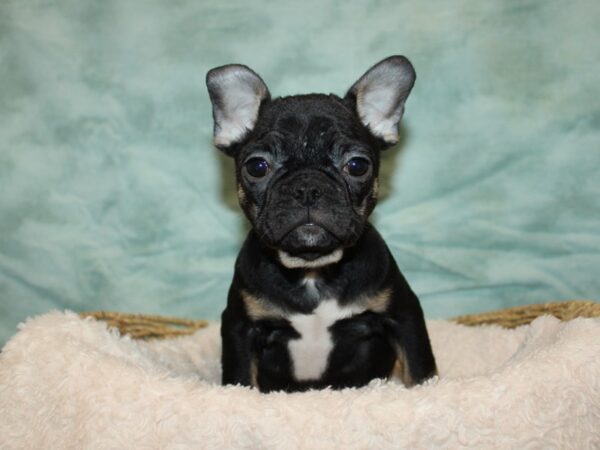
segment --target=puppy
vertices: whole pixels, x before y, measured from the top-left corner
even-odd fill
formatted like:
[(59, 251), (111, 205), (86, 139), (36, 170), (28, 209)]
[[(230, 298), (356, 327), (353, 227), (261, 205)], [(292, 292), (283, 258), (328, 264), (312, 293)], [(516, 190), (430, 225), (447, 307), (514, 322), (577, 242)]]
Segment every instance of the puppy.
[(211, 69), (206, 79), (214, 116), (214, 144), (235, 160), (238, 200), (252, 227), (238, 256), (226, 308), (222, 315), (222, 384), (238, 384), (257, 387), (262, 392), (281, 390), (290, 392), (329, 387), (336, 389), (361, 386), (376, 378), (398, 377), (408, 387), (422, 382), (437, 372), (420, 303), (402, 275), (381, 236), (367, 220), (377, 201), (380, 151), (398, 142), (398, 126), (416, 77), (412, 64), (403, 56), (392, 56), (371, 67), (348, 91), (344, 98), (320, 94), (299, 95), (272, 99), (263, 79), (246, 66), (234, 64)]

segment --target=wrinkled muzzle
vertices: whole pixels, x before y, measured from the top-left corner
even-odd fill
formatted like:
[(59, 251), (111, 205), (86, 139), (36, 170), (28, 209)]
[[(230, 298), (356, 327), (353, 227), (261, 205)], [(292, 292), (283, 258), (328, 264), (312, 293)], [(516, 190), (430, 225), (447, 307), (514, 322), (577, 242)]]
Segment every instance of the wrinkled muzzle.
[(265, 203), (255, 225), (257, 233), (267, 245), (294, 255), (301, 255), (308, 259), (315, 258), (339, 248), (353, 245), (361, 234), (365, 221), (354, 210), (344, 181), (317, 170), (311, 169), (290, 173), (275, 181), (267, 193)]

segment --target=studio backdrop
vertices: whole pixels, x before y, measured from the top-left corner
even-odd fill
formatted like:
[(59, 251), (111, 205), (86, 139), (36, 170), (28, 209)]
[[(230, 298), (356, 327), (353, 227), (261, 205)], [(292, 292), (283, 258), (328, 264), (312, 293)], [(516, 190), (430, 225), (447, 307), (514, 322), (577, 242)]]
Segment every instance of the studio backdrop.
[(522, 304), (576, 298), (600, 298), (600, 4), (597, 0), (493, 2), (464, 1), (256, 1), (61, 0), (57, 1), (3, 0), (0, 4), (0, 343), (6, 340), (26, 317), (55, 309), (124, 311), (217, 319), (224, 306), (236, 254), (248, 229), (237, 205), (232, 163), (212, 147), (212, 116), (203, 77), (211, 67), (234, 62), (249, 65), (263, 77), (274, 96), (313, 92), (343, 94), (370, 65), (392, 54), (405, 54), (416, 68), (417, 82), (407, 103), (400, 145), (386, 152), (382, 164), (382, 196), (372, 220), (387, 241), (403, 273), (420, 298), (429, 319)]

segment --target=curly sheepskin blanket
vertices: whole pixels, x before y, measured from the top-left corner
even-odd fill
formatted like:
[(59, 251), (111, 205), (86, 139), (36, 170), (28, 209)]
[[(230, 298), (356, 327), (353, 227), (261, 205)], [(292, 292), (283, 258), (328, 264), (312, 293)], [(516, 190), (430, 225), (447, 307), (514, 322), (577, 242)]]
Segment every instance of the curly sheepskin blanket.
[(428, 325), (441, 376), (409, 390), (399, 384), (377, 380), (360, 389), (314, 391), (295, 394), (275, 393), (264, 395), (251, 388), (218, 386), (220, 343), (217, 323), (190, 336), (172, 340), (141, 342), (122, 337), (99, 322), (69, 313), (54, 312), (28, 321), (0, 353), (0, 449), (27, 448), (120, 448), (124, 449), (169, 448), (270, 449), (365, 448), (600, 448), (600, 319), (579, 319), (563, 323), (550, 316), (540, 317), (531, 324), (511, 331), (492, 326), (471, 328), (444, 321), (429, 321)]

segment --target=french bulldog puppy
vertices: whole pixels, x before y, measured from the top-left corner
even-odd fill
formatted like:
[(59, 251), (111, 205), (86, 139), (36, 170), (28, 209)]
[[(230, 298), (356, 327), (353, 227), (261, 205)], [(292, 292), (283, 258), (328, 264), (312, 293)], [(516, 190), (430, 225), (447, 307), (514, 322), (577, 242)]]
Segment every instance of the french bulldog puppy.
[(222, 384), (238, 384), (257, 387), (262, 392), (280, 390), (289, 392), (330, 387), (336, 389), (362, 386), (376, 378), (398, 377), (406, 386), (418, 384), (437, 373), (420, 303), (402, 275), (381, 236), (367, 220), (377, 201), (380, 151), (398, 142), (398, 128), (407, 98), (415, 81), (415, 70), (404, 56), (392, 56), (371, 67), (348, 91), (344, 98), (321, 94), (297, 95), (272, 99), (264, 81), (245, 65), (232, 64), (209, 70), (206, 80), (214, 116), (214, 144), (235, 160), (238, 200), (252, 227), (238, 256), (226, 308), (222, 315)]

